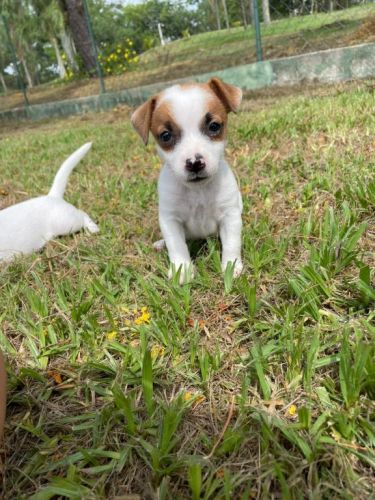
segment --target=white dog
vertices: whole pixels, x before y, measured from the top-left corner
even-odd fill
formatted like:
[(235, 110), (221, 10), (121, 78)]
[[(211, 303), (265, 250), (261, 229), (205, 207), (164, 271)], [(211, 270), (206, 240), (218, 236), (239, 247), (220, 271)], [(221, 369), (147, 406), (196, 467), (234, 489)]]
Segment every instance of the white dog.
[(64, 191), (70, 174), (79, 161), (84, 157), (91, 147), (91, 143), (87, 143), (74, 152), (62, 165), (56, 175), (52, 187), (47, 196), (40, 196), (9, 207), (0, 211), (0, 260), (11, 260), (15, 255), (28, 254), (41, 249), (46, 242), (56, 237), (73, 233), (85, 228), (92, 233), (98, 232), (99, 228), (86, 213), (63, 200)]
[(219, 233), (222, 245), (222, 268), (224, 272), (230, 262), (234, 267), (234, 276), (238, 276), (242, 270), (241, 252), (242, 200), (235, 177), (224, 158), (227, 130), (227, 114), (231, 111), (237, 111), (243, 98), (241, 89), (223, 82), (217, 78), (212, 78), (207, 84), (188, 84), (176, 85), (151, 98), (133, 113), (131, 120), (134, 127), (146, 145), (150, 129), (156, 140), (158, 152), (164, 163), (159, 179), (158, 187), (159, 199), (159, 222), (164, 239), (154, 245), (158, 249), (167, 246), (171, 264), (169, 277), (181, 267), (180, 281), (184, 282), (192, 276), (192, 267), (186, 240), (203, 238)]

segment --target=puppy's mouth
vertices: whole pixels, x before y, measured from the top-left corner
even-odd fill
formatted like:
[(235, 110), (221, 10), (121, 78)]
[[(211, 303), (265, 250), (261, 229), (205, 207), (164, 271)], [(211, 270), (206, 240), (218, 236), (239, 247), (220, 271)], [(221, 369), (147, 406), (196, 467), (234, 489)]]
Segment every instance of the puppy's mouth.
[(187, 180), (190, 183), (198, 183), (207, 179), (208, 177), (208, 175), (197, 175), (193, 176), (189, 176)]

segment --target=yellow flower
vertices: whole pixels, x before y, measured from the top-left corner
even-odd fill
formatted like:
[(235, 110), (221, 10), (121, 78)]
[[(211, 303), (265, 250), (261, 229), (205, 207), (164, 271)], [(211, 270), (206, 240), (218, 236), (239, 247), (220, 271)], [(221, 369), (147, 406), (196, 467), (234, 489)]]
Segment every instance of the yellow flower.
[(193, 410), (194, 409), (198, 406), (202, 404), (206, 399), (204, 395), (202, 394), (198, 396), (194, 402), (193, 406)]
[(296, 405), (293, 404), (289, 407), (288, 412), (290, 416), (294, 416), (297, 410), (297, 409)]
[(155, 359), (160, 356), (163, 356), (165, 352), (165, 348), (159, 345), (154, 345), (151, 349), (151, 358), (154, 359)]
[(191, 400), (192, 396), (192, 393), (188, 391), (184, 393), (183, 398), (185, 402), (186, 400), (186, 402), (190, 400)]
[(110, 341), (115, 339), (117, 335), (117, 331), (112, 331), (107, 333), (107, 339), (110, 340)]
[[(134, 322), (136, 325), (140, 325), (145, 323), (149, 323), (150, 321), (151, 314), (148, 312), (147, 307), (142, 307), (141, 310), (141, 315), (137, 317), (134, 321)], [(136, 313), (137, 313), (136, 309), (135, 312)]]

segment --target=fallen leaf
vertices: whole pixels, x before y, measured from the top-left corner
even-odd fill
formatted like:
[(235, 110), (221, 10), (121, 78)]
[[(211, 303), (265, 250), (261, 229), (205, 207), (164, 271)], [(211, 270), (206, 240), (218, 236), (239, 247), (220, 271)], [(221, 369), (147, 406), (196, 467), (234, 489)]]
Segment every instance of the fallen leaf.
[(61, 384), (63, 380), (62, 381), (62, 377), (60, 373), (54, 370), (51, 370), (47, 372), (48, 376), (52, 378), (57, 385)]

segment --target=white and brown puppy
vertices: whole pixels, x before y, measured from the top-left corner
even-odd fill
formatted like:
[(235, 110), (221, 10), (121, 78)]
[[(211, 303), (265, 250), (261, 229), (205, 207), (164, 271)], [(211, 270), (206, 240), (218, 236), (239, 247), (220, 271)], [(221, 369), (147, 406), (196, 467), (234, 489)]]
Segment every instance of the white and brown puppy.
[(14, 205), (0, 211), (0, 261), (8, 261), (17, 255), (28, 254), (41, 249), (52, 238), (73, 233), (85, 228), (92, 233), (98, 232), (99, 228), (86, 213), (70, 204), (63, 199), (65, 189), (70, 173), (91, 147), (91, 143), (87, 143), (74, 152), (61, 166), (55, 177), (52, 187), (47, 195), (34, 198)]
[(238, 111), (242, 97), (241, 89), (223, 82), (217, 78), (213, 78), (204, 84), (184, 84), (172, 86), (147, 101), (134, 112), (131, 119), (133, 125), (147, 145), (150, 130), (156, 140), (158, 152), (164, 163), (159, 179), (158, 187), (159, 199), (159, 222), (164, 239), (154, 245), (160, 248), (165, 243), (167, 247), (171, 264), (169, 277), (181, 267), (180, 282), (187, 281), (192, 275), (192, 266), (186, 240), (204, 238), (219, 233), (222, 245), (222, 268), (224, 272), (230, 262), (234, 265), (234, 275), (238, 276), (242, 272), (241, 249), (241, 223), (242, 201), (236, 180), (224, 157), (227, 132), (227, 116), (230, 111)]

